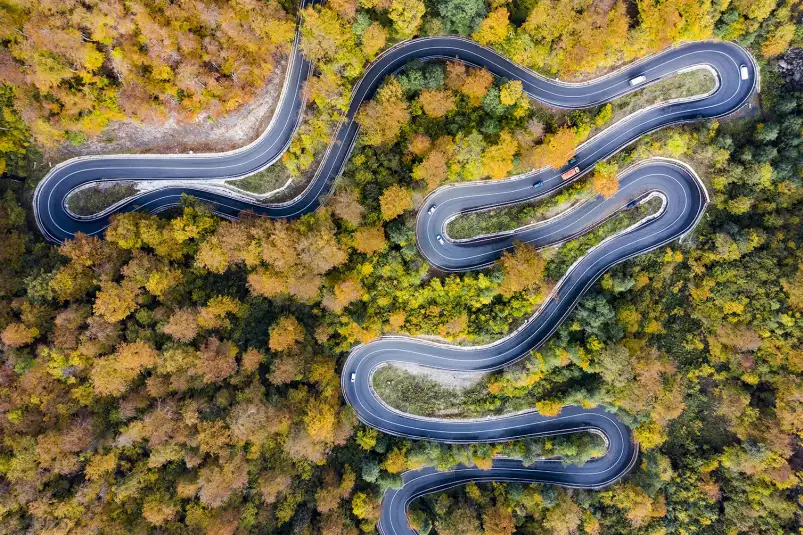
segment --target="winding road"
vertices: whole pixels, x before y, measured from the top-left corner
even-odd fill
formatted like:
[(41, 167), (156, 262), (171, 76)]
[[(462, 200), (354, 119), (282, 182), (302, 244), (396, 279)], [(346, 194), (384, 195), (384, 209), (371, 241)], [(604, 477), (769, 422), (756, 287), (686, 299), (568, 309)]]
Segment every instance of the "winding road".
[[(443, 473), (430, 468), (404, 473), (404, 486), (383, 496), (380, 529), (385, 535), (413, 534), (406, 521), (406, 508), (415, 497), (472, 481), (511, 481), (552, 483), (571, 487), (600, 488), (621, 478), (635, 464), (639, 451), (628, 427), (604, 408), (565, 407), (558, 417), (544, 417), (533, 411), (501, 417), (472, 420), (440, 420), (400, 413), (384, 404), (371, 389), (371, 377), (378, 368), (396, 361), (442, 369), (475, 372), (498, 370), (522, 358), (547, 341), (598, 277), (613, 265), (682, 237), (698, 223), (708, 202), (706, 190), (691, 168), (675, 160), (651, 159), (622, 172), (619, 192), (611, 199), (596, 198), (555, 219), (511, 232), (468, 240), (451, 240), (445, 225), (459, 213), (525, 201), (550, 194), (564, 185), (559, 170), (545, 169), (506, 180), (441, 187), (429, 195), (419, 210), (416, 231), (420, 252), (433, 265), (444, 271), (465, 271), (490, 265), (518, 240), (541, 247), (569, 240), (623, 209), (628, 203), (658, 196), (663, 204), (658, 213), (597, 245), (570, 268), (535, 314), (515, 332), (490, 345), (461, 347), (390, 335), (352, 349), (340, 378), (345, 398), (363, 422), (392, 435), (451, 443), (507, 441), (520, 438), (588, 431), (602, 434), (608, 446), (604, 456), (577, 467), (546, 460), (525, 467), (519, 460), (496, 458), (490, 471), (465, 466)], [(278, 159), (289, 146), (305, 106), (301, 88), (312, 67), (300, 54), (297, 36), (281, 98), (270, 126), (258, 140), (239, 150), (221, 154), (161, 156), (112, 156), (77, 158), (56, 166), (38, 186), (33, 201), (39, 228), (48, 239), (59, 243), (79, 233), (100, 234), (108, 225), (108, 214), (134, 210), (156, 212), (177, 204), (183, 192), (212, 203), (219, 214), (233, 218), (245, 209), (272, 218), (295, 218), (316, 209), (343, 168), (359, 130), (353, 118), (362, 102), (372, 97), (382, 80), (412, 60), (450, 58), (485, 67), (499, 77), (521, 80), (525, 90), (533, 99), (557, 108), (582, 108), (599, 105), (635, 90), (629, 80), (644, 75), (646, 84), (691, 68), (708, 68), (717, 76), (717, 88), (706, 96), (648, 107), (609, 127), (578, 148), (575, 165), (584, 173), (641, 136), (668, 125), (723, 116), (738, 110), (751, 98), (759, 83), (755, 60), (740, 46), (724, 42), (697, 42), (675, 47), (588, 83), (570, 84), (546, 79), (473, 42), (457, 37), (419, 38), (396, 45), (377, 58), (354, 89), (350, 107), (311, 183), (302, 194), (286, 204), (263, 204), (225, 197), (203, 187), (203, 179), (238, 178), (257, 172)], [(94, 218), (71, 215), (64, 200), (73, 189), (96, 181), (144, 180), (195, 180), (192, 185), (154, 190), (119, 204)]]

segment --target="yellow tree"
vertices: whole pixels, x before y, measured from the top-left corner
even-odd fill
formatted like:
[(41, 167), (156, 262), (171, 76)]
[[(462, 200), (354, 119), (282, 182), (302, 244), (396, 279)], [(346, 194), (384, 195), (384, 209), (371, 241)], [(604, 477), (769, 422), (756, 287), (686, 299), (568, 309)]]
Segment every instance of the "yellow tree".
[(199, 327), (203, 329), (214, 329), (229, 328), (231, 325), (228, 315), (243, 316), (247, 311), (247, 307), (238, 300), (229, 296), (216, 296), (211, 298), (205, 306), (200, 308), (196, 320)]
[(385, 47), (387, 39), (387, 32), (381, 24), (375, 21), (368, 27), (364, 30), (360, 38), (362, 49), (366, 57), (370, 60), (374, 58), (378, 52)]
[(515, 524), (513, 516), (509, 509), (499, 502), (493, 507), (485, 510), (482, 516), (482, 523), (486, 535), (512, 535), (515, 531)]
[(115, 323), (124, 319), (132, 313), (137, 307), (137, 297), (140, 292), (139, 288), (132, 284), (125, 281), (121, 284), (110, 282), (105, 282), (101, 283), (101, 290), (97, 293), (93, 309), (95, 313), (104, 317), (108, 322)]
[(426, 135), (419, 133), (415, 133), (408, 142), (408, 150), (418, 156), (424, 156), (429, 150), (432, 144), (432, 140)]
[(391, 0), (391, 6), (388, 15), (393, 22), (393, 28), (398, 38), (403, 40), (411, 38), (416, 34), (426, 10), (424, 3), (420, 0)]
[(412, 192), (409, 188), (403, 188), (394, 184), (386, 189), (380, 197), (380, 204), (382, 217), (386, 221), (390, 221), (413, 207)]
[(301, 47), (305, 57), (317, 65), (341, 66), (348, 61), (356, 60), (361, 65), (363, 61), (356, 46), (355, 37), (348, 24), (336, 11), (326, 6), (322, 7), (307, 6), (302, 12), (302, 32)]
[(324, 307), (334, 312), (339, 313), (349, 304), (363, 297), (364, 290), (359, 280), (354, 276), (350, 276), (336, 284), (331, 294), (325, 296), (322, 302)]
[(155, 365), (158, 360), (158, 352), (148, 343), (141, 341), (120, 345), (114, 354), (95, 360), (90, 376), (95, 392), (101, 395), (121, 396), (142, 371)]
[(304, 338), (304, 329), (294, 316), (284, 316), (270, 328), (270, 333), (269, 346), (272, 351), (284, 351), (298, 345)]
[(360, 252), (367, 254), (373, 254), (384, 250), (386, 245), (384, 230), (381, 225), (370, 227), (364, 227), (355, 231), (353, 238), (355, 248)]
[(378, 90), (375, 98), (363, 105), (357, 114), (356, 119), (360, 126), (364, 143), (370, 145), (380, 145), (392, 142), (397, 138), (403, 126), (409, 122), (410, 115), (402, 87), (395, 78), (390, 78), (383, 87)]
[(339, 218), (347, 222), (353, 226), (357, 226), (361, 223), (365, 210), (359, 202), (359, 190), (348, 188), (338, 190), (330, 199), (329, 204), (333, 213)]
[(544, 279), (544, 271), (546, 262), (533, 245), (517, 243), (513, 253), (505, 251), (499, 261), (501, 267), (504, 274), (504, 278), (500, 287), (500, 293), (507, 297), (525, 289), (536, 289), (542, 286)]
[(639, 5), (639, 15), (640, 23), (632, 33), (625, 49), (626, 59), (638, 57), (650, 52), (664, 48), (674, 42), (682, 40), (695, 40), (706, 39), (712, 35), (714, 27), (714, 21), (711, 16), (712, 4), (710, 0), (676, 0), (667, 2), (656, 0), (640, 0)]
[(505, 83), (500, 90), (500, 99), (501, 103), (507, 106), (513, 105), (523, 96), (523, 85), (521, 81), (517, 80), (513, 80)]
[(275, 297), (283, 293), (288, 292), (288, 282), (286, 277), (272, 269), (259, 268), (248, 275), (248, 287), (252, 294), (270, 298)]
[(509, 23), (509, 13), (505, 7), (499, 7), (491, 11), (481, 24), (479, 28), (471, 37), (483, 45), (495, 44), (503, 42), (512, 29)]
[(477, 106), (481, 104), (482, 100), (487, 93), (493, 82), (493, 75), (487, 69), (481, 68), (470, 68), (459, 90), (469, 99), (469, 101), (472, 105)]
[(764, 57), (769, 58), (780, 54), (786, 50), (791, 42), (795, 35), (797, 26), (792, 22), (784, 24), (778, 26), (769, 34), (761, 45), (761, 52)]
[(596, 166), (592, 178), (593, 186), (596, 192), (605, 198), (610, 198), (614, 196), (618, 190), (619, 184), (617, 172), (619, 166), (613, 162), (599, 162)]
[(447, 178), (449, 169), (448, 164), (454, 150), (454, 144), (452, 139), (448, 136), (443, 136), (436, 140), (432, 149), (425, 157), (423, 161), (414, 167), (412, 175), (414, 179), (426, 181), (428, 189), (433, 189), (438, 186), (441, 182)]
[(419, 100), (424, 111), (427, 116), (433, 118), (439, 118), (443, 117), (455, 109), (455, 97), (452, 91), (448, 89), (422, 89), (419, 95)]
[(82, 266), (75, 262), (71, 262), (57, 269), (53, 278), (50, 280), (49, 285), (60, 301), (68, 301), (77, 299), (86, 295), (95, 283), (95, 278), (93, 272), (88, 268)]
[(518, 144), (515, 138), (507, 131), (503, 131), (500, 135), (499, 143), (487, 147), (482, 156), (482, 165), (483, 173), (495, 179), (500, 179), (506, 177), (513, 168), (513, 159), (518, 151)]
[(558, 129), (558, 131), (547, 136), (542, 144), (534, 148), (528, 158), (532, 165), (537, 168), (548, 166), (557, 169), (563, 166), (574, 156), (576, 147), (578, 142), (578, 136), (575, 130), (570, 127), (565, 126)]
[(305, 83), (304, 89), (307, 97), (321, 109), (326, 109), (334, 107), (343, 111), (347, 110), (349, 96), (347, 81), (336, 73), (327, 71), (317, 76), (310, 76)]
[(803, 311), (803, 263), (799, 263), (795, 277), (790, 280), (785, 279), (781, 281), (783, 287), (789, 296), (788, 299), (789, 306), (795, 310)]

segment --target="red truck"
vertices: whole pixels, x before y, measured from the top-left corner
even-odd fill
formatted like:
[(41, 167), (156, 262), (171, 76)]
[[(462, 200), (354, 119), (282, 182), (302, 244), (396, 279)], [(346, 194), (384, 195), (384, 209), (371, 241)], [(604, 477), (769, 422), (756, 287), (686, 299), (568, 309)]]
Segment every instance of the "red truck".
[(577, 166), (565, 172), (561, 175), (562, 180), (567, 180), (573, 177), (578, 174), (580, 170), (579, 166)]

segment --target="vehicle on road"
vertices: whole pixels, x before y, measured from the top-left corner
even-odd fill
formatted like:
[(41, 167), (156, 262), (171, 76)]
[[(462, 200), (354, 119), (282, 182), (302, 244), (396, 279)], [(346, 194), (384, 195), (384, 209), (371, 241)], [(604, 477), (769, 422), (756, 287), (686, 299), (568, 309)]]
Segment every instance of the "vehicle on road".
[(427, 212), (429, 215), (433, 214), (436, 208), (436, 205), (434, 204), (432, 205), (431, 205)]
[(354, 383), (356, 379), (356, 373), (352, 373), (351, 376), (351, 382)]
[(538, 181), (534, 183), (532, 187), (537, 189), (543, 186), (543, 181)]
[(441, 235), (436, 235), (436, 239), (442, 246), (444, 243), (444, 241)]
[(748, 68), (744, 64), (740, 65), (740, 74), (741, 80), (747, 80), (749, 77), (749, 73)]
[(579, 166), (577, 166), (565, 172), (561, 175), (562, 180), (567, 180), (577, 175), (580, 171), (580, 170)]
[(631, 79), (629, 83), (631, 87), (639, 85), (645, 82), (646, 80), (646, 76), (642, 75), (641, 75)]
[(577, 157), (573, 157), (568, 161), (568, 165), (573, 165), (577, 163)]
[(627, 209), (633, 208), (637, 206), (638, 205), (638, 201), (634, 200), (632, 201), (630, 201), (626, 206)]

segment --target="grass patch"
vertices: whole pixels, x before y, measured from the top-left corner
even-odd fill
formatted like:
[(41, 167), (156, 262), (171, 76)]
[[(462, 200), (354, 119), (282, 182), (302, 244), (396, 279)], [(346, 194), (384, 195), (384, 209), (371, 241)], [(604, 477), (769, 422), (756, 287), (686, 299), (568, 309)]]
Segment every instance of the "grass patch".
[(515, 443), (508, 448), (513, 451), (511, 456), (521, 459), (525, 465), (531, 465), (544, 458), (560, 458), (564, 465), (574, 465), (581, 466), (590, 460), (603, 456), (606, 451), (605, 440), (597, 433), (580, 432), (567, 435), (560, 435), (551, 437), (526, 439), (519, 444)]
[(118, 202), (132, 196), (137, 193), (137, 186), (133, 183), (117, 183), (106, 186), (95, 185), (94, 187), (80, 189), (67, 197), (67, 205), (71, 212), (80, 216), (90, 216), (96, 214)]
[(554, 255), (547, 261), (545, 272), (548, 278), (555, 281), (559, 280), (576, 260), (586, 254), (587, 251), (598, 244), (603, 240), (623, 230), (649, 215), (656, 213), (661, 205), (661, 199), (653, 198), (647, 202), (626, 210), (619, 212), (592, 231), (579, 237), (569, 241), (555, 249)]
[[(692, 97), (705, 94), (717, 87), (714, 75), (706, 69), (698, 69), (677, 75), (671, 76), (644, 87), (637, 91), (616, 99), (610, 103), (611, 108), (610, 117), (599, 125), (593, 122), (590, 134), (592, 136), (611, 124), (649, 106), (675, 99)], [(591, 112), (592, 116), (603, 118), (607, 113), (599, 116), (605, 105)]]
[(484, 380), (468, 388), (446, 386), (428, 376), (416, 374), (392, 365), (387, 365), (379, 368), (373, 375), (373, 388), (382, 400), (390, 406), (400, 411), (420, 416), (461, 418), (485, 416), (474, 408), (477, 400), (487, 397), (487, 389)]
[[(386, 403), (395, 409), (412, 414), (423, 416), (453, 418), (466, 418), (498, 415), (534, 408), (535, 400), (515, 398), (507, 400), (514, 403), (501, 403), (501, 399), (488, 395), (486, 381), (481, 381), (469, 388), (448, 387), (428, 377), (412, 373), (391, 364), (378, 369), (373, 377), (373, 388)], [(545, 458), (560, 458), (564, 464), (581, 464), (605, 454), (605, 442), (599, 435), (591, 433), (575, 433), (567, 435), (520, 440), (484, 447), (490, 453), (518, 458), (528, 465)]]
[(593, 188), (588, 180), (582, 180), (547, 197), (519, 204), (474, 212), (461, 215), (449, 222), (447, 226), (447, 234), (454, 239), (466, 239), (485, 234), (491, 234), (514, 230), (521, 227), (537, 223), (555, 216), (581, 202), (594, 196)]
[(250, 193), (259, 194), (265, 194), (275, 190), (285, 185), (288, 180), (292, 178), (284, 165), (279, 162), (277, 162), (267, 168), (254, 174), (244, 178), (235, 180), (227, 181), (226, 184), (233, 186)]

